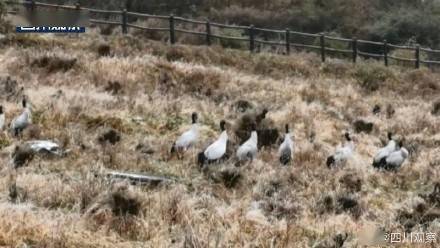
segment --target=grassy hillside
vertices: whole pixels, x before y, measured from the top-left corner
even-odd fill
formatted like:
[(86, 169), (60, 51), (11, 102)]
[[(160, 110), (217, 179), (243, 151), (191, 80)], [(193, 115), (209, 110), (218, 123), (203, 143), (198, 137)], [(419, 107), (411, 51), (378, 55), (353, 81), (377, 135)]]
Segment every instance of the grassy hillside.
[[(170, 46), (132, 36), (102, 37), (93, 32), (79, 37), (47, 36), (9, 36), (0, 46), (0, 88), (5, 89), (8, 75), (18, 83), (0, 92), (0, 98), (9, 121), (20, 112), (19, 102), (24, 93), (30, 100), (33, 108), (33, 126), (26, 131), (21, 142), (5, 131), (0, 138), (0, 246), (22, 247), (26, 244), (33, 247), (183, 247), (341, 247), (356, 247), (373, 232), (440, 231), (440, 212), (438, 196), (433, 194), (434, 184), (439, 181), (440, 121), (435, 105), (440, 91), (439, 75), (425, 69), (415, 70), (383, 67), (373, 62), (364, 62), (354, 65), (334, 59), (322, 65), (316, 55), (295, 53), (290, 56), (258, 54), (212, 47)], [(239, 116), (236, 106), (238, 101), (248, 101), (258, 109), (269, 108), (268, 117), (279, 130), (287, 123), (291, 125), (296, 146), (293, 165), (285, 167), (279, 165), (275, 147), (261, 150), (253, 164), (235, 168), (233, 159), (202, 172), (196, 164), (195, 155), (218, 136), (218, 122), (224, 118), (228, 123), (229, 133), (235, 143), (232, 129)], [(51, 159), (36, 157), (25, 167), (14, 170), (9, 167), (11, 154), (18, 143), (35, 138), (55, 140), (71, 152), (65, 158)], [(378, 172), (371, 167), (372, 156), (386, 141), (386, 131), (394, 131), (410, 151), (410, 156), (404, 167), (396, 173)], [(177, 178), (177, 182), (154, 186), (132, 186), (125, 183), (113, 183), (100, 176), (107, 169), (146, 173)], [(190, 126), (190, 114), (195, 111), (199, 113), (202, 129), (200, 142), (180, 160), (169, 158), (169, 150), (176, 137)], [(324, 161), (342, 141), (345, 130), (353, 131), (357, 154), (344, 168), (328, 170)], [(103, 144), (98, 141), (100, 135), (109, 128), (116, 130), (122, 139), (114, 145)], [(353, 123), (357, 120), (372, 122), (375, 126), (370, 134), (354, 133)], [(376, 104), (381, 107), (380, 114), (371, 113)], [(107, 44), (110, 48), (110, 56), (105, 56)]]

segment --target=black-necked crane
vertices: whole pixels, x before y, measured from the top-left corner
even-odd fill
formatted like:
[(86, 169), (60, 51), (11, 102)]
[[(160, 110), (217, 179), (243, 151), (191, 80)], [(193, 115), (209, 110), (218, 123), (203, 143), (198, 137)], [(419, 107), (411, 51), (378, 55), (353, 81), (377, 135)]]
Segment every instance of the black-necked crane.
[(345, 136), (346, 141), (345, 145), (338, 147), (333, 155), (329, 156), (326, 163), (329, 168), (333, 166), (338, 166), (343, 164), (349, 159), (353, 156), (354, 150), (354, 143), (349, 133), (347, 132), (346, 131)]
[(251, 160), (255, 159), (258, 151), (258, 137), (256, 127), (256, 123), (252, 123), (251, 132), (250, 138), (241, 145), (239, 147), (236, 154), (239, 161)]
[(396, 141), (393, 140), (391, 131), (390, 133), (389, 131), (387, 136), (388, 138), (388, 142), (386, 146), (378, 150), (373, 160), (373, 164), (372, 164), (374, 168), (383, 168), (386, 164), (386, 159), (389, 155), (397, 150), (397, 145)]
[(278, 150), (279, 159), (281, 164), (286, 165), (291, 161), (293, 157), (294, 147), (294, 143), (291, 137), (291, 135), (289, 131), (289, 126), (287, 123), (285, 126), (285, 135), (284, 140), (280, 146)]
[(192, 117), (192, 125), (190, 129), (186, 131), (176, 140), (171, 149), (171, 154), (176, 153), (180, 158), (180, 155), (191, 147), (195, 145), (199, 137), (199, 126), (197, 122), (198, 118), (198, 117), (197, 113), (193, 113), (191, 117)]
[(226, 123), (223, 119), (220, 123), (220, 128), (222, 132), (217, 140), (209, 146), (202, 152), (201, 151), (198, 155), (198, 164), (202, 167), (207, 163), (212, 163), (218, 161), (223, 158), (226, 152), (226, 148), (228, 140), (228, 135), (225, 127)]
[(19, 136), (23, 131), (25, 128), (29, 126), (32, 122), (32, 115), (31, 110), (25, 97), (22, 101), (23, 112), (17, 117), (12, 121), (11, 126), (15, 136)]

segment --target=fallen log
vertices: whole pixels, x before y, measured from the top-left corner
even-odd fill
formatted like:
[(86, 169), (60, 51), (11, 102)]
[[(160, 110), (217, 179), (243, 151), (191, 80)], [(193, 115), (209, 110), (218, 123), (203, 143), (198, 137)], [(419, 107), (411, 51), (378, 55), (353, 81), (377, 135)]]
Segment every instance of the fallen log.
[(172, 183), (176, 181), (176, 179), (165, 177), (148, 175), (135, 173), (127, 173), (121, 172), (111, 171), (105, 173), (106, 177), (114, 179), (118, 179), (129, 180), (131, 183), (136, 184), (149, 184), (155, 186), (161, 183)]

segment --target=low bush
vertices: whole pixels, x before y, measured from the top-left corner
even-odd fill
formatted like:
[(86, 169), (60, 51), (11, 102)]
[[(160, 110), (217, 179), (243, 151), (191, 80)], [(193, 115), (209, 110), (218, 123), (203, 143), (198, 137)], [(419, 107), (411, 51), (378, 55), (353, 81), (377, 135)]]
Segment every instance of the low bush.
[(385, 85), (386, 85), (387, 81), (395, 79), (395, 76), (391, 70), (381, 65), (373, 63), (367, 63), (357, 66), (354, 72), (354, 76), (360, 86), (368, 92), (373, 92), (378, 90)]
[(39, 68), (44, 68), (49, 73), (54, 73), (60, 71), (65, 72), (71, 69), (76, 65), (77, 59), (75, 58), (67, 58), (61, 57), (54, 55), (44, 55), (42, 56), (37, 58), (32, 61), (31, 66)]

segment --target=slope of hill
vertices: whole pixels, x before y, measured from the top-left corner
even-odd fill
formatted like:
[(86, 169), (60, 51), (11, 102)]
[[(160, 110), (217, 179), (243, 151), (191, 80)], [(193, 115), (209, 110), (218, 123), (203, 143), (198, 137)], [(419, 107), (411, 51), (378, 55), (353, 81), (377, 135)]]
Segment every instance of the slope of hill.
[[(25, 132), (21, 142), (6, 132), (0, 136), (0, 246), (71, 247), (197, 247), (338, 247), (353, 247), (362, 243), (362, 239), (375, 231), (396, 232), (440, 232), (440, 225), (436, 194), (430, 194), (438, 181), (440, 121), (433, 106), (438, 99), (440, 77), (425, 69), (415, 70), (383, 67), (373, 62), (364, 62), (354, 65), (336, 60), (321, 64), (319, 58), (309, 54), (295, 54), (288, 56), (257, 54), (214, 47), (169, 46), (131, 36), (102, 37), (93, 32), (79, 37), (47, 36), (9, 36), (0, 47), (0, 87), (5, 90), (0, 93), (8, 122), (20, 112), (21, 86), (32, 104), (34, 125)], [(234, 167), (234, 158), (203, 173), (196, 164), (195, 154), (217, 137), (219, 120), (225, 119), (231, 126), (240, 115), (236, 110), (237, 101), (247, 101), (259, 108), (268, 107), (268, 116), (280, 130), (288, 122), (293, 131), (296, 148), (293, 165), (285, 167), (279, 165), (275, 148), (261, 150), (257, 159), (247, 166)], [(18, 143), (35, 138), (55, 140), (70, 152), (63, 158), (36, 157), (25, 167), (14, 170), (9, 167), (11, 154)], [(410, 151), (410, 156), (404, 167), (396, 173), (378, 172), (371, 167), (372, 157), (385, 140), (387, 131), (394, 131)], [(345, 129), (354, 132), (353, 123), (362, 120), (375, 124), (371, 133), (353, 133), (357, 152), (345, 167), (329, 170), (324, 160), (342, 140)], [(190, 125), (190, 114), (195, 111), (199, 113), (202, 128), (200, 141), (194, 150), (189, 151), (183, 160), (169, 159), (169, 150), (174, 139)], [(177, 178), (177, 182), (156, 186), (134, 186), (123, 183), (112, 183), (100, 175), (106, 169), (145, 173)], [(98, 139), (110, 127), (120, 134), (121, 140), (114, 145), (102, 144)], [(377, 115), (371, 112), (378, 105), (381, 110)]]

